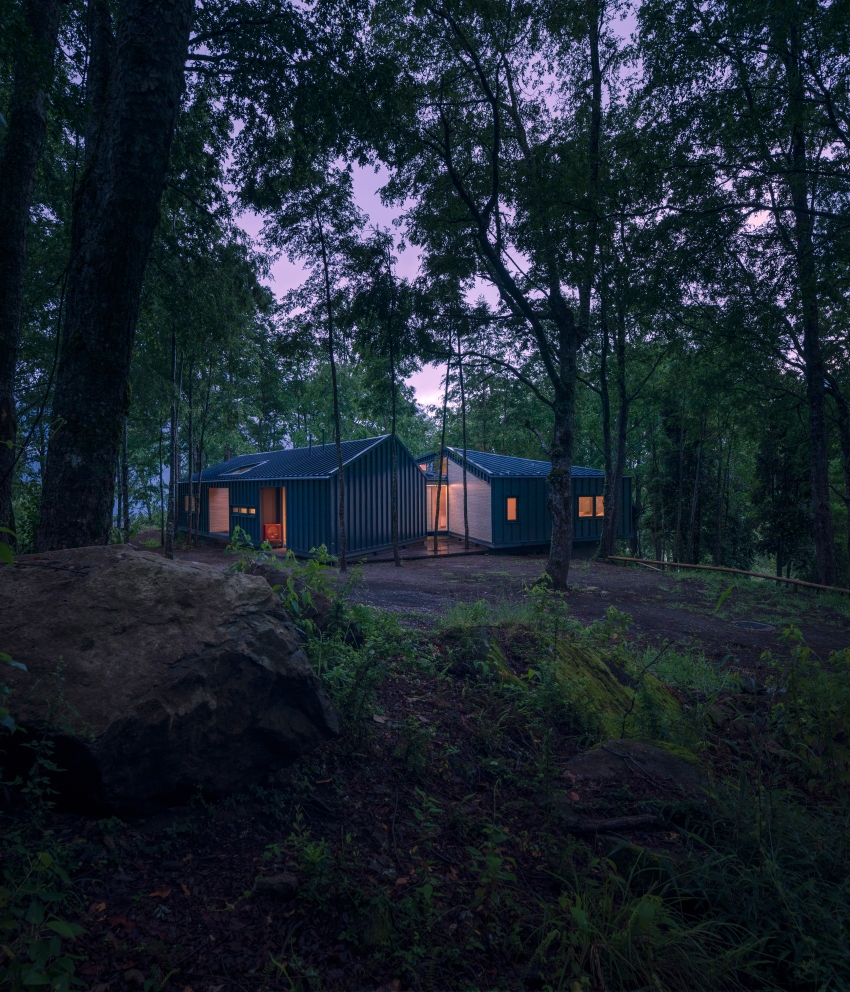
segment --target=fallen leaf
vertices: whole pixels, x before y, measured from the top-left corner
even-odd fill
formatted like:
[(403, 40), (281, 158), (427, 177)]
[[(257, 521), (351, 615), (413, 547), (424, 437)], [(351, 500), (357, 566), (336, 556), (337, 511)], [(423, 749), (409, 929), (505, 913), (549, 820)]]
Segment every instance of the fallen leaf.
[(183, 992), (194, 992), (193, 988), (189, 985), (186, 985), (183, 990)]
[(190, 890), (186, 885), (185, 883), (181, 883), (181, 887), (184, 894), (187, 897), (191, 895), (191, 891)]
[(569, 793), (568, 791), (568, 798), (573, 801), (578, 801), (579, 799), (579, 795), (578, 793), (574, 791), (570, 791)]
[(121, 965), (121, 969), (125, 971), (134, 968), (137, 962), (133, 961), (128, 961)]
[(401, 877), (395, 880), (395, 885), (400, 886), (407, 885), (409, 880), (405, 877)]
[(106, 909), (106, 902), (100, 902), (98, 903), (93, 903), (89, 909), (89, 913), (102, 912)]
[(331, 782), (332, 782), (332, 778), (325, 778), (327, 779), (315, 780), (315, 784), (327, 784)]
[(379, 724), (383, 725), (387, 723), (389, 719), (387, 716), (377, 714), (373, 714), (373, 721)]
[(165, 898), (169, 896), (171, 892), (171, 886), (158, 886), (153, 892), (149, 894), (149, 898)]
[(135, 927), (135, 923), (122, 916), (113, 916), (108, 919), (108, 922), (111, 927), (122, 927), (128, 935)]

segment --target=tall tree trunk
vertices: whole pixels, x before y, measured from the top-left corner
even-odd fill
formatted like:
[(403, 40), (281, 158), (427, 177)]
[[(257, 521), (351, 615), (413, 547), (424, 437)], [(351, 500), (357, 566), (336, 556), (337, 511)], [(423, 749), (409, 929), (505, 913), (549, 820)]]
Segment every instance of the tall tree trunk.
[(201, 412), (201, 423), (199, 435), (197, 461), (198, 479), (197, 492), (192, 494), (196, 499), (195, 533), (197, 538), (199, 527), (201, 500), (201, 485), (205, 445), (206, 429), (210, 405), (212, 372), (212, 358), (210, 358), (207, 371), (206, 391)]
[(573, 538), (572, 462), (574, 443), (574, 385), (572, 390), (566, 389), (554, 404), (553, 440), (549, 451), (552, 467), (548, 479), (548, 506), (552, 523), (552, 533), (550, 551), (546, 569), (556, 590), (565, 591), (567, 587)]
[(115, 515), (114, 528), (115, 534), (120, 536), (121, 532), (123, 513), (122, 497), (123, 495), (121, 482), (120, 459), (115, 472), (115, 490), (116, 494), (115, 505)]
[(724, 491), (723, 482), (723, 438), (721, 432), (720, 415), (718, 410), (718, 431), (717, 478), (717, 486), (715, 516), (715, 542), (713, 558), (715, 566), (722, 566), (723, 502), (723, 495)]
[(161, 547), (165, 545), (165, 513), (164, 490), (164, 472), (163, 457), (162, 436), (164, 427), (160, 413), (159, 425), (158, 446), (159, 470), (159, 494), (160, 516)]
[(394, 566), (401, 567), (401, 561), (399, 553), (398, 500), (398, 456), (396, 431), (397, 427), (397, 403), (394, 345), (391, 329), (390, 334), (390, 365), (392, 401), (391, 406), (391, 534), (393, 549)]
[(830, 505), (828, 444), (825, 393), (826, 369), (822, 351), (819, 323), (818, 277), (813, 238), (813, 218), (810, 200), (809, 179), (811, 168), (808, 161), (805, 129), (809, 100), (803, 81), (797, 24), (791, 23), (789, 35), (789, 52), (786, 67), (792, 125), (791, 148), (792, 170), (788, 177), (794, 218), (795, 255), (797, 281), (802, 311), (803, 350), (809, 418), (810, 450), (810, 469), (813, 519), (813, 534), (817, 557), (818, 579), (821, 584), (836, 585), (837, 577), (833, 523)]
[(652, 443), (653, 482), (652, 495), (653, 529), (654, 557), (657, 562), (663, 560), (663, 516), (659, 517), (659, 494), (660, 482), (657, 455), (657, 449), (654, 429), (653, 428)]
[[(27, 0), (24, 9), (24, 20), (27, 37), (17, 53), (8, 123), (0, 152), (0, 529), (13, 523), (11, 497), (16, 455), (17, 425), (15, 403), (15, 375), (18, 355), (26, 262), (27, 235), (35, 176), (46, 133), (46, 94), (52, 80), (62, 0)], [(14, 538), (0, 530), (0, 541), (13, 544)]]
[(704, 445), (705, 415), (704, 413), (701, 420), (701, 427), (691, 505), (686, 552), (686, 560), (690, 563), (697, 563), (694, 559), (694, 550), (699, 544), (697, 532), (698, 526), (698, 512), (700, 492), (702, 453)]
[[(174, 539), (177, 522), (178, 475), (179, 471), (177, 462), (178, 440), (178, 411), (179, 395), (177, 359), (176, 329), (172, 329), (172, 391), (169, 432), (169, 485), (168, 506), (165, 541), (165, 557), (173, 560)], [(182, 378), (182, 358), (181, 360), (181, 380)]]
[(123, 543), (129, 543), (130, 537), (129, 479), (129, 463), (128, 448), (127, 425), (127, 417), (125, 414), (123, 426), (121, 450), (121, 486), (123, 502)]
[(847, 515), (847, 546), (848, 568), (850, 568), (850, 406), (843, 392), (834, 381), (830, 379), (830, 391), (836, 402), (838, 417), (839, 438), (841, 454), (844, 484), (844, 493), (843, 498)]
[[(607, 315), (607, 295), (600, 292), (600, 320), (602, 336), (601, 346), (599, 394), (601, 403), (601, 420), (603, 444), (603, 457), (605, 476), (603, 490), (604, 503), (607, 509), (613, 471), (613, 451), (611, 427), (610, 393), (608, 386), (608, 357), (610, 349), (610, 339)], [(598, 558), (606, 558), (610, 553), (608, 549), (607, 516), (603, 520), (603, 528), (597, 552)]]
[(684, 458), (685, 436), (685, 393), (683, 389), (680, 416), (680, 429), (678, 463), (678, 481), (676, 527), (674, 536), (673, 561), (680, 561), (684, 488)]
[(193, 400), (194, 370), (191, 364), (189, 369), (188, 404), (188, 483), (187, 522), (187, 545), (190, 549), (193, 545), (194, 506), (193, 506), (194, 484), (193, 480), (195, 460), (194, 439), (194, 405)]
[(51, 431), (36, 546), (40, 550), (106, 543), (112, 494), (112, 472), (123, 418), (129, 406), (129, 371), (144, 272), (157, 220), (182, 91), (193, 0), (124, 0), (120, 10), (116, 36), (112, 42), (109, 10), (104, 0), (90, 0), (97, 12), (92, 32), (92, 115), (87, 130), (86, 163), (74, 209), (67, 287), (67, 309), (51, 421), (62, 429)]
[(461, 406), (463, 455), (462, 473), (464, 528), (464, 549), (469, 551), (468, 491), (467, 486), (467, 440), (466, 417), (466, 408), (460, 332), (457, 332), (458, 348), (458, 365)]
[[(606, 477), (602, 545), (603, 557), (607, 558), (615, 554), (622, 496), (623, 480), (625, 470), (629, 407), (626, 379), (625, 356), (626, 340), (625, 317), (620, 308), (617, 314), (617, 328), (615, 340), (616, 377), (618, 404), (618, 409), (615, 426), (616, 453), (613, 459), (613, 466), (606, 464)], [(635, 506), (639, 501), (639, 489), (636, 485)]]
[(443, 409), (442, 414), (442, 424), (440, 448), (436, 458), (437, 472), (437, 489), (434, 528), (434, 539), (433, 548), (435, 557), (438, 552), (438, 543), (443, 471), (442, 473), (443, 457), (445, 449), (447, 418), (447, 402), (448, 398), (451, 357), (447, 362)]
[(316, 211), (317, 230), (319, 234), (323, 267), (324, 283), (326, 296), (328, 340), (329, 355), (332, 381), (333, 407), (338, 474), (339, 572), (347, 571), (346, 550), (345, 488), (343, 459), (341, 445), (341, 427), (334, 338), (334, 326), (332, 292), (330, 278), (329, 259), (327, 254), (322, 216)]

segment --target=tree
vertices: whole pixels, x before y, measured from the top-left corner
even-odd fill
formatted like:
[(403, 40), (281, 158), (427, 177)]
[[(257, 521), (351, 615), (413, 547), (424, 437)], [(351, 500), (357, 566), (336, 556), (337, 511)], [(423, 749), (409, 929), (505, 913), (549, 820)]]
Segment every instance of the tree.
[(359, 234), (366, 220), (354, 203), (350, 172), (325, 162), (312, 165), (299, 175), (297, 182), (290, 184), (288, 176), (281, 177), (273, 161), (258, 190), (253, 193), (252, 200), (269, 214), (263, 233), (268, 245), (286, 252), (290, 259), (307, 261), (311, 273), (304, 285), (290, 296), (290, 307), (302, 311), (298, 321), (308, 334), (322, 331), (329, 361), (333, 404), (333, 419), (338, 468), (338, 514), (340, 541), (339, 554), (340, 570), (346, 571), (346, 531), (344, 469), (342, 455), (342, 425), (338, 376), (338, 337), (343, 323), (339, 312), (348, 296), (349, 262), (356, 250)]
[[(394, 271), (396, 261), (393, 242), (390, 232), (377, 230), (363, 246), (356, 246), (352, 260), (354, 284), (350, 317), (355, 329), (356, 341), (362, 350), (388, 366), (385, 372), (377, 381), (388, 386), (391, 414), (391, 439), (392, 465), (391, 492), (391, 531), (395, 567), (401, 566), (398, 541), (398, 457), (397, 438), (399, 395), (399, 379), (409, 375), (416, 367), (416, 341), (414, 336), (417, 296), (407, 280), (398, 280)], [(383, 393), (379, 386), (374, 392)]]
[(34, 184), (47, 128), (47, 94), (52, 78), (63, 0), (27, 0), (22, 6), (23, 22), (15, 64), (13, 89), (7, 127), (0, 146), (0, 311), (0, 540), (11, 544), (11, 537), (1, 528), (9, 528), (12, 521), (12, 489), (14, 468), (20, 455), (16, 452), (17, 422), (15, 406), (15, 377), (20, 345), (20, 329), (26, 267), (27, 237)]
[(133, 343), (145, 269), (157, 220), (182, 91), (193, 0), (124, 0), (119, 10), (114, 35), (111, 10), (104, 0), (91, 0), (91, 52), (88, 91), (90, 113), (86, 128), (85, 163), (74, 210), (67, 288), (67, 305), (51, 420), (52, 425), (36, 543), (39, 550), (105, 543), (111, 511), (116, 459), (123, 420), (128, 408), (128, 385)]
[(817, 552), (819, 582), (834, 584), (836, 579), (835, 545), (829, 495), (829, 444), (825, 402), (826, 374), (832, 345), (828, 336), (826, 286), (842, 266), (834, 249), (838, 229), (845, 227), (850, 157), (846, 126), (848, 106), (844, 33), (835, 20), (847, 16), (843, 8), (828, 5), (754, 2), (739, 4), (719, 0), (697, 5), (690, 0), (650, 2), (640, 7), (641, 55), (647, 67), (647, 97), (658, 140), (668, 150), (672, 179), (668, 206), (699, 218), (723, 213), (737, 220), (738, 236), (727, 246), (730, 274), (725, 291), (738, 293), (773, 318), (775, 347), (802, 364), (808, 411), (813, 536)]
[(552, 432), (545, 446), (553, 463), (548, 485), (553, 537), (547, 569), (556, 588), (566, 588), (572, 542), (572, 470), (577, 355), (589, 332), (591, 298), (597, 259), (603, 70), (615, 62), (613, 40), (605, 34), (606, 6), (596, 2), (528, 4), (493, 3), (483, 11), (459, 1), (427, 5), (413, 14), (391, 0), (376, 5), (373, 44), (377, 53), (391, 51), (399, 66), (399, 114), (382, 152), (394, 173), (387, 192), (399, 202), (416, 197), (408, 216), (411, 238), (448, 265), (454, 260), (460, 277), (470, 289), (479, 277), (496, 289), (501, 303), (495, 316), (513, 340), (507, 355), (516, 361), (488, 357), (517, 369), (531, 349), (546, 374), (546, 390), (524, 379), (551, 412)]

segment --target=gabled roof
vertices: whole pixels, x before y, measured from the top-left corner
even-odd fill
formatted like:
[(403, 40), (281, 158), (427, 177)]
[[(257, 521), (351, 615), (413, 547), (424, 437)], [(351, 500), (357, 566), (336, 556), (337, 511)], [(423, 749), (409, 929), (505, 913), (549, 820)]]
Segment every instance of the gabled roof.
[[(552, 469), (551, 462), (495, 454), (467, 449), (467, 463), (477, 470), (486, 478), (547, 478)], [(572, 477), (577, 478), (587, 477), (604, 478), (604, 472), (596, 469), (573, 465), (572, 470)], [(463, 449), (447, 446), (446, 451), (458, 464), (463, 462)], [(436, 453), (418, 458), (417, 463), (436, 458)]]
[[(237, 456), (217, 465), (204, 469), (201, 476), (203, 482), (306, 478), (328, 478), (338, 471), (337, 453), (335, 442), (324, 444), (314, 444), (310, 447), (297, 448)], [(356, 460), (369, 450), (390, 437), (390, 434), (376, 437), (341, 442), (343, 466)], [(193, 477), (194, 482), (198, 479), (197, 472)]]

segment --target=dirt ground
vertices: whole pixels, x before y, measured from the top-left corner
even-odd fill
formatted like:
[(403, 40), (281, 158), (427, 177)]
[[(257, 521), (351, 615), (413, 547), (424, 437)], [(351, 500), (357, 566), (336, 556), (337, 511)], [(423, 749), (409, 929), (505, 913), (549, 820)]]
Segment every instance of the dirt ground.
[[(677, 646), (700, 650), (715, 663), (732, 654), (745, 670), (759, 671), (759, 658), (764, 650), (781, 651), (780, 635), (789, 622), (800, 628), (807, 641), (820, 656), (850, 646), (850, 617), (812, 594), (801, 591), (795, 596), (778, 589), (772, 583), (706, 578), (697, 573), (668, 574), (646, 569), (579, 559), (573, 561), (568, 599), (571, 613), (585, 625), (602, 618), (610, 606), (633, 617), (632, 634), (655, 644), (667, 639)], [(455, 604), (485, 600), (494, 606), (517, 600), (545, 569), (544, 557), (488, 554), (405, 561), (400, 569), (389, 562), (370, 562), (363, 566), (363, 585), (354, 594), (359, 601), (401, 614), (413, 625), (427, 629), (432, 619), (446, 615)], [(199, 546), (190, 550), (175, 550), (176, 557), (226, 568), (232, 560), (217, 546)], [(735, 581), (739, 583), (720, 610), (716, 610), (719, 592)], [(737, 625), (742, 621), (767, 623), (771, 630), (749, 630)], [(140, 545), (147, 534), (132, 543)]]
[[(203, 800), (135, 822), (57, 814), (50, 821), (56, 837), (73, 850), (83, 933), (76, 943), (80, 976), (91, 992), (263, 992), (320, 989), (330, 992), (403, 992), (468, 988), (539, 989), (552, 987), (551, 976), (534, 952), (534, 929), (544, 903), (554, 905), (569, 872), (594, 873), (600, 857), (646, 848), (653, 856), (678, 857), (694, 804), (655, 782), (575, 783), (567, 767), (582, 745), (574, 735), (533, 731), (511, 697), (495, 694), (488, 683), (430, 673), (397, 657), (386, 658), (388, 675), (355, 732), (321, 748), (263, 786), (213, 805)], [(570, 609), (585, 624), (602, 617), (610, 605), (632, 615), (636, 634), (700, 647), (711, 657), (733, 652), (756, 670), (760, 652), (776, 645), (781, 619), (794, 619), (820, 654), (850, 644), (850, 620), (838, 607), (801, 596), (797, 601), (762, 582), (733, 592), (716, 614), (717, 583), (583, 561), (574, 564)], [(399, 613), (405, 625), (426, 629), (458, 602), (515, 600), (544, 568), (540, 558), (480, 556), (365, 566), (358, 599)], [(625, 829), (625, 834), (588, 834), (586, 847), (565, 834), (564, 816), (651, 818), (663, 812), (661, 825)], [(217, 548), (178, 550), (175, 556), (224, 568), (232, 561)], [(298, 896), (288, 901), (259, 885), (268, 876), (298, 883)], [(755, 633), (735, 626), (738, 619), (766, 620), (774, 629)], [(715, 741), (715, 764), (731, 751)]]

